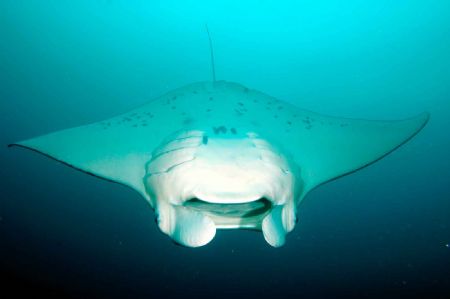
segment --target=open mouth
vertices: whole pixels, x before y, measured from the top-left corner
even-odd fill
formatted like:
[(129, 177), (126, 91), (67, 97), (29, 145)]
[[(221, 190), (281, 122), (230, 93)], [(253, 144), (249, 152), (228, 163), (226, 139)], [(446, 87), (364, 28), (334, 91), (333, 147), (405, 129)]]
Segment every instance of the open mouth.
[(213, 203), (202, 200), (198, 198), (193, 198), (184, 202), (184, 206), (197, 211), (207, 214), (215, 223), (218, 228), (233, 228), (237, 226), (244, 228), (259, 228), (261, 224), (262, 218), (269, 213), (273, 206), (272, 202), (263, 197), (254, 201), (243, 203)]

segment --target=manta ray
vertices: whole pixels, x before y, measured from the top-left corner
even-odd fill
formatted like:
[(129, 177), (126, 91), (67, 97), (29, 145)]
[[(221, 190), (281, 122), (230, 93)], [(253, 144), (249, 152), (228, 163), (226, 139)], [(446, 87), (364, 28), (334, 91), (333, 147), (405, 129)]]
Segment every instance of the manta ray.
[(293, 230), (297, 221), (297, 208), (309, 191), (322, 184), (360, 169), (378, 160), (409, 140), (425, 126), (430, 116), (426, 112), (409, 119), (397, 121), (373, 121), (325, 116), (305, 110), (256, 90), (250, 89), (237, 83), (216, 80), (213, 48), (210, 33), (206, 24), (211, 56), (212, 81), (194, 83), (174, 90), (138, 108), (112, 118), (86, 125), (67, 129), (15, 143), (9, 145), (30, 149), (91, 175), (128, 186), (141, 194), (154, 210), (159, 228), (176, 243), (189, 247), (199, 247), (207, 244), (214, 238), (217, 229), (247, 229), (262, 231), (265, 241), (275, 248), (284, 245), (287, 233)]
[(144, 197), (154, 210), (159, 229), (177, 243), (189, 247), (203, 246), (213, 240), (217, 229), (247, 229), (262, 231), (265, 240), (275, 248), (285, 244), (286, 234), (292, 231), (297, 221), (297, 208), (310, 190), (326, 182), (356, 171), (378, 160), (409, 140), (423, 128), (429, 119), (429, 113), (424, 113), (409, 119), (397, 121), (377, 121), (331, 117), (307, 111), (263, 93), (231, 82), (213, 80), (191, 84), (172, 91), (136, 109), (109, 119), (52, 133), (12, 144), (38, 152), (86, 173), (131, 187)]

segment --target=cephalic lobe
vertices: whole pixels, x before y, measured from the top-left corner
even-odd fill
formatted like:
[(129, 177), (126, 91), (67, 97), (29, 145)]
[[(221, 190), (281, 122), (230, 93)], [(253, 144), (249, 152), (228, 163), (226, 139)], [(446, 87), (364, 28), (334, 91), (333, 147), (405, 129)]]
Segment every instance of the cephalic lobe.
[(269, 244), (276, 247), (284, 244), (285, 234), (294, 229), (297, 200), (301, 190), (300, 170), (287, 153), (257, 134), (252, 132), (230, 138), (215, 137), (206, 130), (190, 130), (178, 132), (170, 136), (153, 151), (151, 159), (147, 164), (144, 184), (152, 204), (156, 212), (158, 224), (161, 230), (176, 242), (189, 247), (197, 247), (209, 243), (214, 237), (217, 229), (247, 229), (262, 230), (264, 237)]

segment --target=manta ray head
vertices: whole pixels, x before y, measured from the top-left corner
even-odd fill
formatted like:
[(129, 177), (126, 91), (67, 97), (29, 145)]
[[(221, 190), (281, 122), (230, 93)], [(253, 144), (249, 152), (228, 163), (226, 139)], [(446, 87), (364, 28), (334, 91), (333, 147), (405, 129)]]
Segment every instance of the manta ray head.
[(147, 164), (144, 185), (155, 209), (159, 228), (176, 242), (189, 247), (197, 247), (209, 243), (214, 237), (217, 229), (247, 229), (262, 230), (265, 240), (271, 245), (277, 247), (284, 244), (286, 234), (293, 229), (296, 221), (296, 205), (302, 186), (299, 168), (290, 157), (289, 153), (253, 132), (239, 134), (233, 129), (231, 134), (221, 134), (206, 130), (188, 130), (172, 134), (153, 151), (151, 159)]

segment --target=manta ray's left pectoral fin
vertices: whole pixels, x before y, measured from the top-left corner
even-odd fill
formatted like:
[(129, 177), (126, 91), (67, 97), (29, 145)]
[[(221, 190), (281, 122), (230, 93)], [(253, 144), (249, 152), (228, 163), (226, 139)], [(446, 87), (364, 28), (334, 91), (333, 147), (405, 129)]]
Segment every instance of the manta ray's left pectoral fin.
[(302, 177), (305, 183), (304, 195), (310, 190), (321, 184), (360, 169), (378, 160), (394, 150), (415, 136), (426, 124), (429, 119), (429, 114), (425, 113), (413, 118), (400, 121), (374, 121), (327, 117), (311, 113), (307, 129), (302, 128), (297, 134), (293, 151), (296, 160), (302, 168)]

